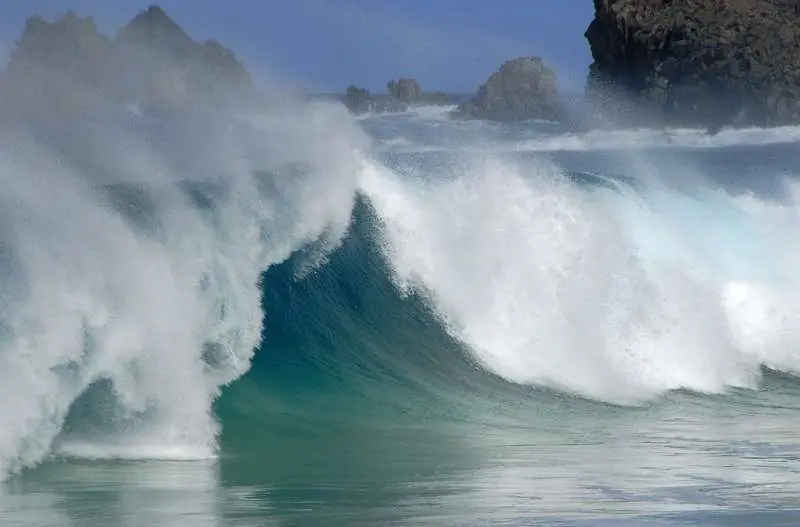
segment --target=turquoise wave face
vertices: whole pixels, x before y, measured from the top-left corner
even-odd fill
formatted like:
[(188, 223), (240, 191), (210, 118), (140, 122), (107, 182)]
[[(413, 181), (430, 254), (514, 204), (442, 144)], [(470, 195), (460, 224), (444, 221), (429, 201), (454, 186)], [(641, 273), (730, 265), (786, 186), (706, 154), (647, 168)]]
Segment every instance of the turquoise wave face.
[(356, 421), (377, 423), (411, 419), (416, 421), (481, 419), (517, 398), (533, 392), (528, 388), (514, 386), (479, 366), (467, 350), (449, 335), (427, 301), (419, 295), (402, 295), (392, 281), (391, 272), (381, 252), (376, 216), (365, 198), (357, 199), (348, 236), (323, 264), (307, 274), (304, 270), (309, 251), (299, 251), (287, 261), (266, 271), (262, 279), (265, 320), (262, 343), (248, 375), (230, 387), (217, 405), (224, 424), (235, 415), (247, 421), (324, 422)]

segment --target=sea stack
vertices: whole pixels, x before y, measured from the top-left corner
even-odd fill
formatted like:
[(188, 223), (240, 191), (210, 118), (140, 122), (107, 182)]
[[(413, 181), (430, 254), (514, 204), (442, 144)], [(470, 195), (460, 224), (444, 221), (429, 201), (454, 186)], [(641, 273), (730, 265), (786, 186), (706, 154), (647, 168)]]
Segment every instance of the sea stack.
[(479, 88), (475, 96), (458, 107), (455, 113), (456, 117), (470, 119), (480, 119), (500, 121), (515, 121), (531, 119), (557, 120), (560, 116), (561, 111), (557, 88), (555, 72), (543, 62), (540, 57), (530, 56), (517, 58), (506, 62)]
[(620, 100), (627, 101), (627, 116), (660, 121), (665, 124), (696, 125), (707, 127), (760, 125), (771, 126), (800, 122), (800, 27), (797, 22), (800, 11), (800, 3), (795, 0), (594, 0), (595, 16), (585, 33), (593, 58), (587, 86), (587, 99), (607, 115), (616, 118), (625, 117)]

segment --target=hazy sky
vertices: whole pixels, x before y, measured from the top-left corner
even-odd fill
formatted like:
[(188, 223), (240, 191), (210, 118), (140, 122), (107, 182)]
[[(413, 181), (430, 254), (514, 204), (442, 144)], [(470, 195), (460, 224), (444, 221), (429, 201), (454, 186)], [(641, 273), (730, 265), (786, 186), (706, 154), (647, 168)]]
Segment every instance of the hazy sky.
[[(257, 78), (273, 77), (317, 91), (342, 91), (350, 82), (382, 92), (389, 78), (412, 76), (418, 79), (424, 89), (472, 92), (506, 59), (529, 54), (540, 55), (557, 70), (562, 89), (574, 91), (582, 90), (590, 57), (583, 33), (592, 16), (592, 2), (587, 0), (382, 0), (171, 0), (163, 0), (158, 4), (195, 39), (215, 38), (235, 51)], [(149, 3), (127, 0), (8, 0), (3, 7), (0, 19), (0, 53), (4, 57), (21, 31), (27, 16), (36, 13), (50, 19), (69, 8), (82, 15), (92, 14), (103, 32), (112, 33)]]

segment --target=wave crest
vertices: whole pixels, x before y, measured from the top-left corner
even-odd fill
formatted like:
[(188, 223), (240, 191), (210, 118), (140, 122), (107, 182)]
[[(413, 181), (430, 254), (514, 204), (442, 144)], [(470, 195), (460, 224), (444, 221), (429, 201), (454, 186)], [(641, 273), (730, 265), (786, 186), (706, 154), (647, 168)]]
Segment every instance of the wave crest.
[(524, 165), (496, 160), (476, 163), (459, 177), (409, 181), (382, 167), (363, 174), (361, 186), (383, 222), (384, 250), (401, 291), (422, 291), (454, 336), (464, 342), (486, 368), (513, 382), (548, 386), (611, 402), (634, 403), (678, 388), (717, 393), (729, 387), (757, 387), (762, 364), (785, 371), (798, 371), (796, 323), (799, 312), (791, 301), (800, 286), (793, 274), (798, 246), (792, 235), (798, 220), (794, 203), (781, 205), (750, 197), (735, 197), (713, 187), (694, 188), (692, 195), (668, 186), (662, 173), (637, 183), (636, 190), (625, 184), (577, 184), (557, 166), (529, 158)]
[(106, 455), (135, 449), (190, 452), (201, 457), (214, 454), (218, 427), (210, 408), (221, 387), (246, 372), (262, 331), (260, 275), (264, 269), (289, 257), (298, 248), (322, 238), (321, 254), (335, 246), (347, 228), (364, 139), (340, 107), (318, 105), (313, 108), (297, 105), (270, 112), (252, 108), (238, 115), (209, 111), (157, 116), (151, 113), (98, 113), (82, 119), (59, 116), (22, 126), (17, 122), (2, 131), (8, 145), (0, 150), (0, 226), (4, 275), (0, 279), (0, 397), (8, 403), (0, 413), (0, 473), (11, 473), (40, 461), (53, 448), (86, 452), (94, 445)]

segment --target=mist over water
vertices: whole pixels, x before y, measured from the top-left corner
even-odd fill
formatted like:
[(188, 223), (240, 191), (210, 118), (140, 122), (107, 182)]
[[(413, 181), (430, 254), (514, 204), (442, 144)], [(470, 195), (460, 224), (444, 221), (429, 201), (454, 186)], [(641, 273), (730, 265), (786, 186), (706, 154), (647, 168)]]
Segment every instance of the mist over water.
[(17, 109), (0, 124), (0, 228), (2, 232), (0, 332), (0, 397), (9, 403), (0, 412), (0, 472), (7, 474), (40, 461), (52, 450), (91, 456), (195, 458), (214, 455), (219, 425), (211, 414), (211, 405), (221, 387), (246, 372), (262, 331), (260, 273), (305, 244), (315, 242), (320, 256), (337, 244), (348, 224), (364, 138), (342, 109), (330, 105), (314, 107), (291, 103), (276, 113), (254, 105), (234, 111), (212, 107), (155, 115), (128, 107), (104, 106), (102, 102), (80, 115), (51, 114), (35, 107)]

